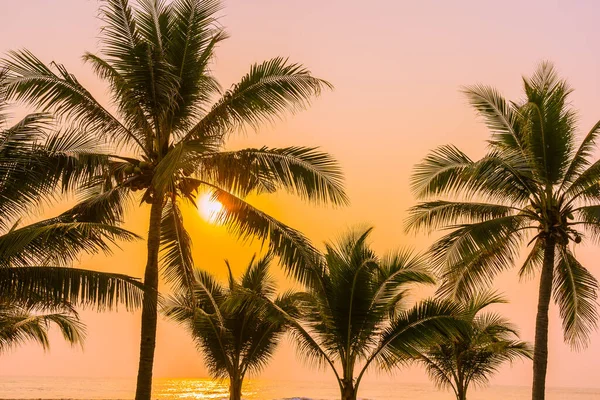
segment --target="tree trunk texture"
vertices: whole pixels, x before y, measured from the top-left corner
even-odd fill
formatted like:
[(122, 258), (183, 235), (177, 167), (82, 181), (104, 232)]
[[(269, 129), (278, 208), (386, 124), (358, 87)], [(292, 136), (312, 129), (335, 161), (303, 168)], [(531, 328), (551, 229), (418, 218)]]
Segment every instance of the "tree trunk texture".
[(544, 257), (540, 281), (535, 333), (533, 368), (532, 400), (545, 400), (545, 385), (548, 356), (548, 337), (549, 315), (549, 308), (552, 292), (555, 252), (555, 238), (547, 238), (545, 244)]
[(351, 382), (347, 382), (349, 383), (343, 383), (341, 389), (341, 400), (356, 400), (357, 398), (357, 391), (356, 389)]
[(159, 257), (161, 220), (163, 205), (163, 200), (162, 196), (155, 196), (151, 207), (149, 228), (147, 242), (147, 262), (145, 271), (144, 282), (147, 289), (144, 295), (142, 314), (140, 352), (136, 391), (135, 400), (151, 400), (152, 388), (152, 380), (154, 356), (156, 341), (157, 319), (158, 282), (159, 278)]
[(230, 378), (230, 384), (229, 389), (230, 395), (229, 399), (232, 400), (241, 400), (242, 392), (242, 386), (243, 382), (242, 379), (238, 378)]

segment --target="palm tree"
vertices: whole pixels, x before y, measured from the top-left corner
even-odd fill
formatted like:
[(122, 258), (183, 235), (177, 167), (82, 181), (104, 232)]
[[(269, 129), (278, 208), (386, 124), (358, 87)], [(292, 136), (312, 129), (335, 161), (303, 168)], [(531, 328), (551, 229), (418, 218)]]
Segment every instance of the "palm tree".
[(342, 400), (356, 400), (359, 386), (365, 372), (375, 363), (382, 368), (389, 369), (403, 362), (414, 358), (422, 347), (430, 345), (441, 337), (454, 334), (461, 325), (452, 315), (458, 310), (455, 305), (443, 301), (427, 300), (418, 303), (409, 309), (405, 308), (411, 285), (416, 283), (433, 284), (435, 279), (427, 272), (421, 257), (414, 256), (408, 251), (399, 251), (382, 258), (378, 257), (367, 242), (371, 228), (349, 233), (336, 244), (326, 244), (326, 251), (320, 273), (316, 273), (310, 281), (310, 293), (302, 301), (300, 321), (275, 305), (271, 306), (281, 312), (290, 323), (290, 330), (298, 344), (300, 354), (314, 365), (329, 366), (333, 372), (338, 383)]
[(297, 316), (301, 293), (287, 292), (275, 299), (276, 285), (267, 270), (273, 258), (269, 255), (258, 259), (253, 256), (240, 281), (234, 279), (228, 264), (230, 276), (228, 287), (221, 286), (208, 272), (196, 271), (193, 295), (186, 293), (173, 295), (164, 308), (166, 315), (172, 319), (185, 325), (204, 354), (205, 362), (214, 378), (228, 377), (230, 382), (230, 400), (241, 400), (243, 380), (247, 373), (257, 373), (265, 367), (272, 355), (287, 325), (287, 321), (277, 309), (265, 306), (262, 300), (267, 299), (290, 316)]
[(29, 307), (24, 307), (20, 304), (10, 303), (0, 303), (0, 354), (15, 346), (31, 340), (35, 341), (42, 345), (44, 349), (49, 349), (49, 344), (48, 331), (51, 324), (57, 325), (66, 341), (74, 345), (82, 342), (85, 333), (83, 325), (81, 324), (75, 311), (68, 307), (60, 307), (54, 312), (46, 312), (49, 310), (42, 310), (41, 314), (36, 310)]
[(565, 341), (577, 349), (586, 344), (590, 331), (596, 326), (597, 316), (596, 303), (598, 282), (576, 257), (569, 245), (581, 243), (585, 233), (596, 239), (600, 231), (600, 161), (592, 161), (592, 154), (600, 129), (600, 122), (596, 123), (580, 143), (576, 144), (575, 111), (569, 106), (568, 99), (571, 90), (564, 80), (559, 79), (551, 63), (542, 63), (531, 78), (524, 78), (525, 101), (508, 103), (494, 88), (479, 86), (466, 88), (465, 93), (491, 132), (488, 153), (476, 162), (454, 146), (443, 146), (431, 153), (416, 168), (411, 185), (418, 198), (426, 200), (411, 209), (407, 225), (413, 228), (445, 228), (451, 231), (435, 243), (431, 249), (434, 264), (444, 273), (443, 293), (459, 298), (467, 298), (491, 283), (498, 273), (514, 265), (522, 247), (526, 244), (529, 252), (519, 273), (522, 278), (541, 272), (536, 322), (533, 369), (533, 400), (544, 400), (548, 347), (548, 311), (552, 294), (560, 309)]
[(482, 293), (473, 297), (467, 301), (459, 303), (461, 318), (466, 321), (468, 328), (463, 334), (453, 339), (446, 340), (435, 344), (422, 353), (418, 360), (424, 364), (432, 380), (441, 388), (451, 388), (455, 393), (457, 400), (466, 400), (469, 384), (486, 384), (491, 377), (504, 362), (511, 362), (521, 357), (532, 358), (532, 352), (528, 344), (517, 340), (519, 335), (516, 330), (511, 324), (498, 314), (490, 312), (482, 313), (484, 309), (490, 305), (506, 302), (500, 297), (492, 293)]
[(101, 35), (102, 55), (86, 53), (83, 58), (110, 87), (115, 113), (111, 112), (97, 101), (63, 65), (53, 63), (48, 67), (28, 51), (12, 52), (4, 64), (8, 69), (7, 92), (10, 97), (53, 112), (72, 126), (106, 140), (110, 152), (89, 159), (109, 160), (96, 205), (108, 212), (132, 197), (133, 191), (142, 191), (141, 200), (151, 205), (147, 241), (148, 250), (144, 281), (147, 288), (142, 315), (141, 341), (136, 400), (150, 400), (157, 320), (157, 291), (159, 276), (159, 253), (162, 248), (162, 276), (177, 289), (190, 286), (194, 279), (191, 251), (191, 239), (185, 231), (179, 205), (182, 199), (194, 201), (198, 190), (209, 190), (225, 207), (220, 220), (240, 237), (260, 237), (269, 242), (270, 249), (296, 277), (305, 279), (309, 264), (314, 260), (316, 252), (303, 235), (254, 207), (243, 199), (250, 193), (271, 193), (281, 188), (314, 202), (346, 203), (341, 171), (330, 156), (313, 148), (296, 147), (225, 150), (224, 145), (229, 134), (248, 126), (255, 128), (282, 115), (287, 110), (295, 111), (304, 107), (329, 84), (314, 77), (303, 66), (278, 58), (253, 65), (240, 82), (223, 92), (210, 71), (215, 48), (227, 36), (217, 22), (217, 14), (221, 7), (219, 0), (139, 0), (132, 6), (128, 0), (104, 0), (100, 13), (104, 24)]
[[(66, 140), (60, 132), (49, 134), (52, 128), (50, 116), (43, 114), (29, 114), (12, 126), (8, 124), (5, 111), (6, 105), (3, 88), (4, 71), (0, 71), (0, 301), (4, 315), (24, 316), (34, 308), (58, 307), (59, 311), (64, 311), (64, 307), (76, 305), (92, 305), (100, 309), (111, 308), (120, 302), (125, 304), (128, 308), (140, 306), (142, 298), (142, 285), (135, 279), (119, 274), (104, 273), (67, 267), (82, 252), (94, 253), (100, 251), (110, 252), (110, 245), (119, 240), (132, 240), (135, 235), (108, 223), (91, 201), (67, 211), (56, 217), (25, 225), (21, 224), (21, 220), (36, 212), (53, 198), (60, 187), (65, 191), (70, 190), (78, 181), (95, 175), (97, 166), (85, 160), (85, 150), (88, 143), (87, 138), (81, 137)], [(44, 318), (33, 321), (31, 326), (45, 324)], [(11, 312), (9, 305), (16, 307)]]

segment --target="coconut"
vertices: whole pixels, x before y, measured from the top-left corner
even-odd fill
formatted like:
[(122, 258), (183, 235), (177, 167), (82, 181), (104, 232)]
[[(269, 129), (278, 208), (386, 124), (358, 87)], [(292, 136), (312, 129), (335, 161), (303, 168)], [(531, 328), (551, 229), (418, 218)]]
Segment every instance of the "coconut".
[(150, 169), (152, 165), (151, 163), (145, 161), (141, 161), (139, 164), (139, 167), (142, 169)]

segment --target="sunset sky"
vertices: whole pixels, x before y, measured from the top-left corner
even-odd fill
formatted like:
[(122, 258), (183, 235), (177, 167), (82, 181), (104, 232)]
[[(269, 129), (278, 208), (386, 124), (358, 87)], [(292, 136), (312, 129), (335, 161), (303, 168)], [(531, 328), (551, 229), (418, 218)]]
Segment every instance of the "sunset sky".
[[(483, 154), (488, 133), (460, 92), (460, 86), (481, 83), (493, 85), (512, 100), (521, 98), (521, 76), (530, 74), (541, 60), (550, 60), (575, 89), (571, 101), (578, 111), (581, 134), (600, 119), (600, 7), (596, 1), (493, 1), (312, 0), (226, 0), (221, 22), (231, 36), (219, 48), (213, 70), (225, 89), (238, 80), (252, 63), (283, 55), (308, 67), (315, 75), (332, 83), (336, 88), (318, 98), (310, 108), (261, 129), (232, 136), (229, 148), (300, 145), (318, 146), (334, 155), (343, 166), (351, 206), (337, 209), (307, 204), (283, 194), (253, 199), (253, 203), (301, 231), (319, 245), (353, 226), (370, 224), (376, 227), (371, 239), (379, 252), (404, 246), (424, 251), (434, 238), (423, 233), (404, 234), (406, 209), (416, 202), (409, 189), (411, 168), (436, 146), (452, 142), (475, 159)], [(84, 51), (98, 51), (97, 0), (2, 0), (0, 16), (0, 53), (25, 47), (47, 62), (60, 61), (98, 98), (108, 105), (107, 89), (81, 60)], [(84, 350), (72, 349), (57, 337), (48, 353), (33, 345), (21, 347), (0, 358), (0, 375), (71, 376), (136, 376), (139, 345), (140, 314), (121, 310), (117, 313), (81, 313), (89, 331)], [(599, 387), (600, 333), (593, 333), (590, 346), (585, 352), (573, 352), (564, 344), (556, 306), (551, 310), (548, 385)], [(244, 246), (190, 207), (183, 216), (193, 240), (196, 265), (225, 277), (223, 259), (228, 258), (239, 274), (257, 246)], [(207, 375), (201, 359), (184, 329), (162, 319), (159, 324), (155, 371), (157, 377), (202, 377)], [(520, 328), (522, 338), (532, 342), (538, 282), (519, 283), (515, 268), (497, 278), (496, 286), (512, 303), (497, 308)], [(145, 261), (145, 242), (140, 241), (117, 248), (113, 256), (83, 256), (78, 266), (141, 277)], [(261, 377), (283, 379), (324, 379), (328, 377), (297, 359), (293, 346), (285, 342)], [(528, 385), (531, 380), (531, 363), (518, 361), (512, 368), (505, 366), (494, 383)], [(591, 244), (574, 249), (583, 264), (600, 278), (600, 248)], [(145, 237), (148, 208), (131, 207), (125, 227)], [(398, 382), (427, 382), (426, 374), (416, 367), (395, 372)], [(284, 289), (290, 284), (278, 268), (272, 269)], [(65, 204), (43, 211), (49, 217)], [(391, 379), (378, 372), (368, 379)]]

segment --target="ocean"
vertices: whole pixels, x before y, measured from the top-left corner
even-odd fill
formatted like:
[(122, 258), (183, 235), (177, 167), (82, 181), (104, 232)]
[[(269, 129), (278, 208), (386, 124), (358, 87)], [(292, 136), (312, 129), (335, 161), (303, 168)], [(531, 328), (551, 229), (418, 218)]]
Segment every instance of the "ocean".
[[(135, 379), (109, 378), (0, 377), (0, 399), (133, 399)], [(335, 400), (339, 399), (335, 382), (294, 381), (273, 381), (249, 379), (245, 384), (243, 397), (247, 400), (301, 399), (306, 400)], [(227, 398), (227, 382), (214, 381), (209, 379), (156, 379), (154, 386), (154, 398), (158, 399), (219, 400)], [(388, 382), (382, 383), (364, 382), (359, 393), (359, 398), (366, 400), (454, 400), (453, 393), (436, 390), (432, 385), (422, 384), (396, 384)], [(472, 390), (468, 400), (529, 400), (530, 389), (526, 387), (494, 386)], [(551, 388), (547, 392), (546, 400), (600, 400), (600, 389)]]

